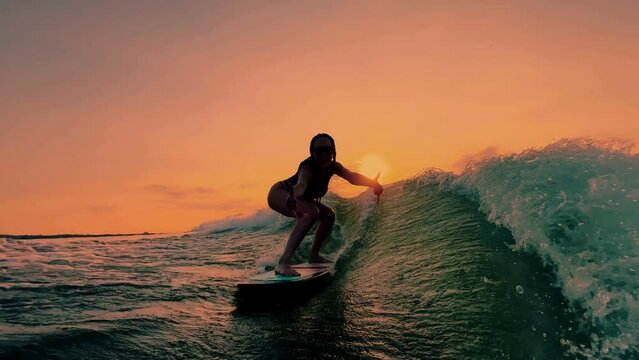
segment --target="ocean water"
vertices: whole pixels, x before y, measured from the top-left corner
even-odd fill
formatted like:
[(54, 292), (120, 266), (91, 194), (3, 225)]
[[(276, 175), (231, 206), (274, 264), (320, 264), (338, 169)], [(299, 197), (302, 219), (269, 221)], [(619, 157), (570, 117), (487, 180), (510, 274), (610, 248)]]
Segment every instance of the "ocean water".
[[(293, 223), (269, 210), (260, 210), (255, 215), (204, 224), (191, 233), (163, 237), (93, 238), (30, 240), (0, 239), (0, 358), (5, 359), (186, 359), (639, 359), (639, 159), (624, 144), (577, 139), (560, 141), (547, 147), (472, 163), (460, 176), (432, 169), (386, 187), (379, 206), (369, 191), (350, 199), (329, 195), (323, 200), (337, 212), (337, 221), (322, 253), (336, 261), (336, 271), (331, 282), (313, 296), (261, 301), (259, 306), (246, 306), (237, 300), (234, 283), (276, 262)], [(302, 244), (293, 260), (303, 262), (310, 248), (312, 231)]]

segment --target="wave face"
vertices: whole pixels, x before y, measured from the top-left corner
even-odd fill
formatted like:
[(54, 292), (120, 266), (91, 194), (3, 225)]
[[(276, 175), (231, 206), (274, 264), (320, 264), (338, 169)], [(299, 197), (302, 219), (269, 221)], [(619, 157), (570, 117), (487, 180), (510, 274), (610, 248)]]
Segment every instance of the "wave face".
[(468, 196), (479, 202), (481, 211), (487, 215), (489, 220), (510, 230), (515, 241), (513, 249), (533, 252), (541, 258), (545, 264), (552, 267), (563, 295), (576, 307), (583, 310), (583, 320), (591, 324), (590, 349), (583, 349), (571, 343), (571, 351), (591, 357), (616, 356), (631, 352), (636, 355), (639, 339), (639, 157), (631, 154), (630, 147), (622, 143), (609, 142), (605, 143), (579, 139), (564, 140), (539, 150), (532, 150), (519, 154), (490, 159), (469, 166), (461, 176), (448, 178), (440, 182), (443, 187)]
[[(203, 224), (193, 232), (180, 237), (126, 240), (108, 239), (0, 240), (0, 357), (16, 357), (125, 358), (133, 354), (139, 358), (319, 358), (558, 359), (639, 359), (638, 277), (639, 263), (638, 237), (639, 159), (620, 144), (571, 140), (519, 154), (488, 159), (471, 165), (460, 175), (432, 170), (387, 186), (378, 206), (370, 190), (348, 200), (330, 193), (323, 201), (336, 210), (337, 222), (321, 251), (336, 262), (334, 281), (319, 294), (301, 303), (281, 303), (250, 311), (238, 307), (233, 297), (236, 282), (276, 262), (294, 223), (267, 210), (251, 216)], [(314, 236), (312, 230), (295, 254), (294, 262), (304, 261)]]

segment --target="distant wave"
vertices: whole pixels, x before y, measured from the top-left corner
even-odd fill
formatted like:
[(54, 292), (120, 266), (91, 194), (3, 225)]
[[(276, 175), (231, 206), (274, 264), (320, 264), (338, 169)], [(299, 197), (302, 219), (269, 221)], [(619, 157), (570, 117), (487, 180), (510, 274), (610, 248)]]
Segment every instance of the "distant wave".
[(214, 233), (232, 230), (247, 229), (253, 229), (262, 228), (270, 225), (275, 226), (281, 225), (286, 219), (285, 217), (269, 209), (261, 209), (252, 214), (234, 216), (202, 223), (190, 231), (205, 233)]

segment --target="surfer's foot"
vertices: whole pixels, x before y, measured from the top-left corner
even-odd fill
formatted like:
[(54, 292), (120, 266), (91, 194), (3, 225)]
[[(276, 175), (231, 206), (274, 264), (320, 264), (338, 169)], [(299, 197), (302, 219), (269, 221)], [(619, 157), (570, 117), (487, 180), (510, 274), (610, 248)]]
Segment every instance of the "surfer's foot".
[(274, 270), (275, 273), (279, 275), (286, 276), (292, 276), (290, 277), (300, 276), (300, 274), (296, 271), (288, 264), (282, 264), (280, 263)]
[(309, 263), (332, 263), (332, 261), (328, 259), (323, 257), (318, 254), (314, 255), (312, 253), (309, 257)]

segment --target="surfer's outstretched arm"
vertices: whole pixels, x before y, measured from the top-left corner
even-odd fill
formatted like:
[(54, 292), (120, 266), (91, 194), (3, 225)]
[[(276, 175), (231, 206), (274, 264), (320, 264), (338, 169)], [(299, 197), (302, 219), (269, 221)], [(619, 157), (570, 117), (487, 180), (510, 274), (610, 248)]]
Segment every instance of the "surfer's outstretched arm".
[(373, 192), (377, 195), (380, 195), (383, 191), (383, 187), (376, 179), (372, 179), (365, 176), (356, 172), (351, 171), (343, 166), (338, 161), (336, 164), (336, 174), (346, 180), (353, 185), (366, 186), (373, 188)]

